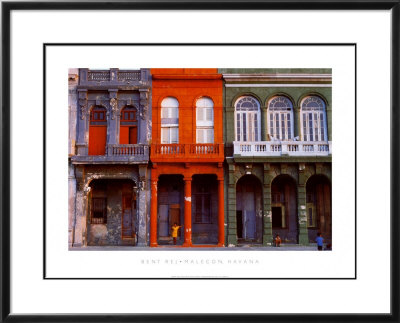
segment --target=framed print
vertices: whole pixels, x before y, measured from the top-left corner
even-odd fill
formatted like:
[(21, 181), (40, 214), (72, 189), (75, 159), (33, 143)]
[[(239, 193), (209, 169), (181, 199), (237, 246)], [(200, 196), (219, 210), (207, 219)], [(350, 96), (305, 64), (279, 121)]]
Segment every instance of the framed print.
[(302, 1), (284, 3), (266, 1), (246, 3), (230, 2), (80, 2), (6, 2), (2, 3), (3, 50), (2, 55), (2, 228), (1, 251), (2, 321), (165, 321), (172, 320), (199, 321), (290, 321), (294, 320), (399, 322), (399, 266), (399, 186), (399, 91), (399, 1), (370, 2)]

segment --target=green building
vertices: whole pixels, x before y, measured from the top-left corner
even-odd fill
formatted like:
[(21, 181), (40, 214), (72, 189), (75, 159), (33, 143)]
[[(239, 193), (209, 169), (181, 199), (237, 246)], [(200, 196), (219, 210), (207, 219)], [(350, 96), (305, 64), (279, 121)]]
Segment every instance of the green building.
[(282, 243), (307, 245), (315, 242), (318, 233), (322, 234), (327, 244), (332, 244), (332, 69), (220, 69), (224, 82), (224, 138), (227, 166), (226, 177), (225, 206), (227, 229), (227, 246), (234, 246), (248, 244), (272, 245), (277, 235), (281, 237)]

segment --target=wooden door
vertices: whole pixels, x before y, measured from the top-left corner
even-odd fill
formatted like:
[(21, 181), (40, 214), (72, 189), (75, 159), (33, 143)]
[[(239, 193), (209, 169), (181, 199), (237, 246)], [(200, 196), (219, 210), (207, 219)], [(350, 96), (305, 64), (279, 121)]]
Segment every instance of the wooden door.
[(180, 207), (178, 203), (178, 205), (172, 204), (174, 205), (170, 205), (169, 210), (169, 228), (175, 223), (177, 223), (178, 227), (180, 224)]
[(105, 155), (106, 148), (107, 126), (98, 126), (90, 125), (89, 130), (89, 155)]
[(159, 224), (158, 229), (159, 233), (159, 237), (168, 237), (169, 235), (169, 224), (168, 217), (169, 205), (165, 204), (160, 204), (159, 207)]
[(330, 188), (328, 184), (316, 184), (316, 204), (319, 228), (319, 231), (323, 234), (329, 234), (331, 230), (331, 211), (330, 192)]
[(244, 237), (246, 239), (255, 239), (256, 224), (255, 215), (255, 196), (254, 191), (251, 191), (250, 188), (244, 192), (243, 195), (243, 206), (244, 210), (243, 211), (244, 215), (243, 219)]
[(137, 144), (137, 127), (135, 126), (133, 127), (129, 127), (129, 144)]
[(127, 194), (122, 196), (122, 229), (121, 227), (122, 234), (122, 238), (133, 238), (134, 234), (133, 222), (132, 201), (132, 196), (131, 194)]

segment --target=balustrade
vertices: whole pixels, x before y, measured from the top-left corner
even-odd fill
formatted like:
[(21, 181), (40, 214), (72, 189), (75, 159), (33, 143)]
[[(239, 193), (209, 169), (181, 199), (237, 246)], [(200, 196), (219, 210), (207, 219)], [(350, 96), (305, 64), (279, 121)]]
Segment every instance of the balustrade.
[(234, 142), (234, 155), (249, 156), (280, 156), (284, 155), (295, 156), (327, 156), (332, 153), (331, 142), (318, 142), (286, 141), (265, 141), (261, 142)]
[(153, 144), (151, 154), (154, 157), (164, 157), (193, 158), (200, 157), (207, 158), (224, 157), (223, 144)]

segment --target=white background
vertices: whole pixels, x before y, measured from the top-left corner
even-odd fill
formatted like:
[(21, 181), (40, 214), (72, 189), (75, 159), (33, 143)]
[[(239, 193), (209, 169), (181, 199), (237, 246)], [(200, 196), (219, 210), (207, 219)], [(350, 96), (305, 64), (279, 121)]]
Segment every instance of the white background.
[[(255, 312), (259, 313), (302, 312), (389, 312), (389, 246), (389, 233), (390, 83), (390, 16), (388, 12), (278, 12), (146, 12), (39, 12), (15, 12), (12, 17), (12, 206), (12, 313), (178, 312)], [(358, 44), (358, 87), (357, 144), (358, 198), (357, 239), (358, 273), (357, 280), (309, 281), (290, 280), (246, 281), (137, 281), (64, 281), (42, 280), (42, 164), (43, 108), (42, 85), (42, 46), (45, 42), (295, 42), (354, 42)], [(48, 86), (47, 117), (56, 127), (47, 127), (48, 137), (48, 178), (47, 215), (49, 230), (48, 260), (57, 259), (48, 270), (54, 276), (90, 274), (104, 276), (103, 269), (110, 275), (132, 276), (134, 261), (126, 258), (137, 256), (135, 252), (111, 252), (105, 253), (67, 252), (66, 220), (67, 176), (65, 160), (67, 141), (67, 68), (72, 67), (107, 68), (174, 67), (333, 67), (333, 218), (334, 251), (322, 253), (316, 260), (316, 252), (270, 252), (262, 258), (262, 270), (279, 263), (279, 270), (268, 272), (264, 276), (314, 275), (344, 277), (352, 276), (353, 263), (354, 217), (353, 173), (349, 165), (354, 165), (354, 119), (354, 70), (350, 47), (315, 47), (315, 52), (309, 53), (311, 48), (253, 48), (254, 52), (212, 48), (199, 55), (199, 47), (182, 49), (148, 48), (147, 53), (125, 47), (98, 49), (94, 47), (59, 48), (48, 52), (49, 62)], [(231, 296), (241, 294), (241, 307), (231, 300)], [(243, 268), (229, 268), (231, 275), (242, 274)], [(179, 307), (172, 296), (172, 289), (179, 299)], [(155, 250), (148, 258), (159, 258)], [(227, 252), (218, 252), (219, 259)], [(157, 267), (151, 266), (146, 271), (150, 272)], [(319, 291), (323, 297), (315, 297)]]

